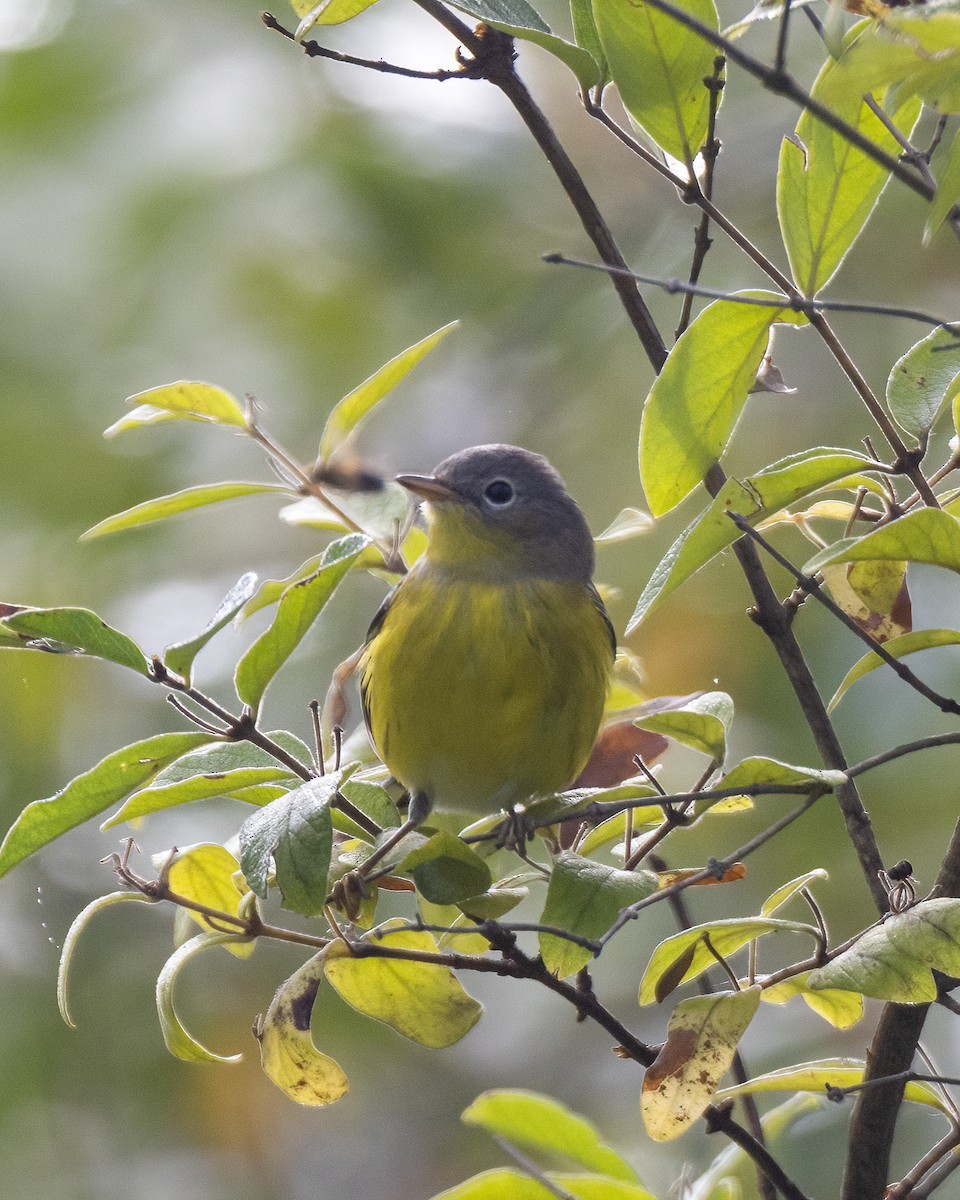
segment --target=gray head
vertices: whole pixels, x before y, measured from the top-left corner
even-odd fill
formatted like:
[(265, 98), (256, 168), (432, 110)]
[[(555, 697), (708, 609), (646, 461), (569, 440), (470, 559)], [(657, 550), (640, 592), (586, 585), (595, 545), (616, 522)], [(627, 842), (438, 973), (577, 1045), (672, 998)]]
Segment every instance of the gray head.
[(590, 582), (594, 563), (593, 542), (585, 518), (557, 472), (544, 457), (506, 443), (472, 447), (444, 459), (430, 476), (400, 475), (397, 481), (428, 502), (431, 534), (429, 552), (431, 559), (466, 568), (472, 563), (495, 574), (502, 571), (545, 578)]

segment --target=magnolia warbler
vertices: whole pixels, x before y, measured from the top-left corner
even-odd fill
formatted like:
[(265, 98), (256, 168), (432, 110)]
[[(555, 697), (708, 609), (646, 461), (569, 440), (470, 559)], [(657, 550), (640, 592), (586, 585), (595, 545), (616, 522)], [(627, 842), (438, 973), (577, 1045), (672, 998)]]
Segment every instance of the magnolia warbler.
[(364, 716), (373, 743), (387, 767), (410, 794), (409, 816), (402, 833), (420, 823), (433, 807), (493, 813), (570, 785), (588, 759), (601, 721), (616, 644), (613, 629), (592, 581), (594, 546), (584, 515), (547, 459), (515, 446), (496, 444), (470, 448), (445, 459), (431, 475), (399, 475), (397, 481), (425, 502), (429, 541), (422, 557), (386, 598), (372, 621), (358, 664)]

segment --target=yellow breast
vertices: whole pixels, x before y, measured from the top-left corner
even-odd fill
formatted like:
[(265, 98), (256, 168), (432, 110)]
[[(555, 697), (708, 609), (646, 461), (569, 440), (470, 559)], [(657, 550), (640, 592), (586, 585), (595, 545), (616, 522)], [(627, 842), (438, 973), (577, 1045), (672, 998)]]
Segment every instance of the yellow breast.
[(394, 776), (409, 790), (424, 793), (436, 807), (491, 812), (564, 787), (576, 777), (590, 753), (602, 715), (612, 657), (610, 628), (594, 593), (579, 583), (529, 579), (502, 583), (464, 579), (422, 560), (393, 594), (366, 647), (360, 663), (360, 681), (368, 727), (375, 746)]

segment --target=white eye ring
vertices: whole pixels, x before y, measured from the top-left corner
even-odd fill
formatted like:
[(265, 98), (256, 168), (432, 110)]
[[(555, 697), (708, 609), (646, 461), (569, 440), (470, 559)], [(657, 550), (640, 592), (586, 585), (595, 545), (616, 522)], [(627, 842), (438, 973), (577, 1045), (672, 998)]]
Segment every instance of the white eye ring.
[(516, 497), (515, 489), (510, 481), (499, 476), (486, 485), (483, 492), (484, 498), (489, 504), (497, 508), (505, 508), (512, 504)]

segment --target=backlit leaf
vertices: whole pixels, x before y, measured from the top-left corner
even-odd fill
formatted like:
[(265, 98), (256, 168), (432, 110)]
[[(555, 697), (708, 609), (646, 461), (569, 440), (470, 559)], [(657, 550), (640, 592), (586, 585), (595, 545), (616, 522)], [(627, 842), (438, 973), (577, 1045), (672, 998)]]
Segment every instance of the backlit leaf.
[(810, 1009), (836, 1028), (847, 1029), (862, 1020), (864, 1012), (863, 997), (856, 993), (839, 989), (826, 989), (812, 990), (809, 986), (809, 971), (792, 976), (778, 984), (763, 988), (762, 998), (764, 1002), (779, 1005), (785, 1004), (794, 996), (799, 995)]
[(107, 660), (129, 668), (149, 677), (149, 665), (143, 652), (128, 636), (109, 626), (95, 613), (84, 608), (59, 608), (24, 608), (0, 620), (0, 631), (12, 633), (24, 639), (24, 648), (30, 648), (28, 642), (42, 642), (46, 640), (56, 643), (59, 650)]
[(901, 427), (919, 440), (925, 439), (944, 405), (960, 393), (960, 337), (942, 327), (934, 330), (910, 349), (894, 364), (887, 382), (886, 397), (890, 412)]
[[(386, 957), (355, 956), (345, 944), (337, 941), (328, 948), (324, 962), (325, 976), (346, 1002), (363, 1014), (390, 1025), (399, 1033), (422, 1045), (433, 1048), (450, 1046), (463, 1038), (476, 1023), (483, 1007), (467, 993), (451, 970), (445, 965)], [(430, 933), (405, 928), (403, 921), (390, 921), (365, 935), (363, 941), (379, 946), (406, 951), (437, 953), (437, 945)]]
[[(668, 15), (639, 0), (593, 0), (594, 19), (609, 69), (627, 111), (655, 143), (681, 163), (691, 164), (707, 138), (710, 98), (703, 79), (711, 77), (716, 50), (709, 42)], [(712, 29), (718, 30), (718, 19), (713, 0), (686, 0), (683, 10)]]
[(630, 634), (646, 616), (681, 584), (742, 535), (727, 513), (734, 511), (747, 517), (753, 525), (802, 497), (835, 484), (863, 466), (865, 461), (853, 452), (826, 448), (819, 448), (783, 459), (744, 481), (729, 479), (707, 509), (694, 520), (673, 544), (655, 570), (639, 600), (626, 632)]
[(222, 600), (212, 618), (200, 633), (191, 639), (170, 645), (164, 651), (162, 657), (165, 666), (189, 684), (194, 659), (208, 642), (233, 619), (252, 596), (257, 582), (257, 576), (251, 572), (243, 574)]
[(188, 488), (172, 494), (159, 497), (143, 502), (103, 520), (83, 533), (79, 540), (89, 541), (105, 535), (129, 529), (165, 519), (193, 509), (250, 495), (271, 494), (291, 495), (291, 488), (280, 484), (244, 482), (224, 482)]
[[(240, 863), (223, 845), (207, 842), (179, 849), (167, 868), (167, 881), (172, 892), (185, 899), (237, 917), (244, 893), (238, 888), (234, 877), (240, 870)], [(201, 913), (184, 907), (183, 912), (203, 929), (210, 931), (223, 931), (225, 922), (215, 923)], [(256, 942), (251, 940), (224, 943), (226, 949), (238, 957), (245, 958), (253, 952)]]
[(652, 714), (637, 721), (637, 725), (647, 730), (660, 733), (707, 755), (719, 763), (724, 760), (726, 753), (726, 740), (734, 715), (734, 705), (730, 696), (722, 692), (708, 692), (694, 698), (680, 708)]
[(464, 1111), (461, 1118), (466, 1124), (481, 1128), (493, 1136), (502, 1138), (525, 1149), (571, 1160), (582, 1169), (629, 1182), (637, 1182), (636, 1173), (622, 1157), (602, 1140), (597, 1129), (587, 1120), (551, 1098), (534, 1092), (516, 1089), (498, 1089), (481, 1093)]
[(946, 511), (930, 508), (923, 508), (899, 518), (859, 538), (845, 538), (825, 548), (806, 563), (803, 568), (804, 574), (813, 574), (823, 566), (832, 563), (891, 559), (928, 563), (960, 573), (960, 522)]
[[(861, 1084), (865, 1078), (866, 1064), (860, 1060), (844, 1058), (828, 1058), (804, 1063), (763, 1074), (743, 1083), (724, 1088), (716, 1093), (716, 1101), (769, 1091), (801, 1091), (825, 1094), (827, 1087), (846, 1088)], [(909, 1101), (930, 1106), (939, 1110), (949, 1117), (950, 1113), (940, 1094), (932, 1084), (921, 1081), (912, 1081), (906, 1084), (904, 1098)]]
[[(702, 311), (674, 345), (648, 396), (642, 416), (640, 443), (640, 468), (642, 484), (653, 516), (661, 516), (680, 503), (703, 479), (707, 472), (719, 461), (738, 420), (768, 346), (772, 326), (779, 321), (802, 325), (807, 319), (785, 308), (716, 301)], [(738, 293), (766, 301), (779, 299), (771, 292)]]
[(960, 132), (959, 130), (939, 167), (936, 193), (930, 205), (923, 233), (923, 245), (927, 246), (960, 198)]
[(198, 381), (179, 381), (174, 383), (150, 389), (129, 397), (126, 402), (133, 405), (144, 405), (165, 411), (176, 417), (203, 421), (243, 429), (247, 428), (247, 416), (234, 397), (219, 387)]

